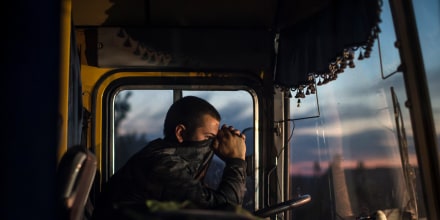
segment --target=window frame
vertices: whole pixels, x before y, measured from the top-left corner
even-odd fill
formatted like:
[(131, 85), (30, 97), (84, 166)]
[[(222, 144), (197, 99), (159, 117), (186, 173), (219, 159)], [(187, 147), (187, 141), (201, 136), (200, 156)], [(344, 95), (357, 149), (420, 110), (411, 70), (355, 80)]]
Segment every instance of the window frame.
[[(261, 179), (259, 169), (261, 161), (260, 154), (262, 150), (261, 144), (262, 135), (259, 130), (260, 124), (261, 110), (264, 97), (263, 94), (263, 85), (261, 79), (252, 74), (236, 72), (225, 72), (213, 74), (209, 72), (152, 72), (140, 70), (112, 70), (106, 74), (94, 91), (95, 105), (99, 104), (96, 109), (101, 112), (101, 117), (97, 116), (97, 124), (91, 129), (97, 134), (101, 132), (102, 135), (92, 135), (97, 137), (93, 141), (97, 147), (95, 151), (100, 153), (98, 164), (101, 172), (101, 185), (109, 179), (112, 174), (112, 168), (111, 161), (113, 157), (112, 148), (114, 141), (113, 132), (113, 121), (114, 117), (113, 106), (115, 96), (121, 89), (134, 88), (168, 90), (166, 89), (187, 90), (231, 91), (242, 90), (249, 92), (253, 100), (254, 147), (253, 170), (255, 193), (254, 201), (255, 211), (259, 206), (259, 202), (261, 195), (259, 195), (261, 185), (258, 181)], [(222, 85), (218, 85), (218, 82), (222, 82)]]

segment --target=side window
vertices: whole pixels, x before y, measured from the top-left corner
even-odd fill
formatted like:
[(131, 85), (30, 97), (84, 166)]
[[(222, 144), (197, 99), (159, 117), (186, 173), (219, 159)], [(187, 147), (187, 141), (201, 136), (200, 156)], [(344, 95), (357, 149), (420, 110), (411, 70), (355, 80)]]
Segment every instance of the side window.
[[(122, 167), (130, 157), (154, 139), (163, 137), (163, 123), (168, 109), (171, 105), (174, 99), (172, 89), (166, 90), (144, 89), (123, 89), (116, 94), (114, 98), (113, 109), (113, 146), (110, 155), (111, 172), (112, 174)], [(247, 154), (250, 158), (254, 152), (254, 115), (255, 109), (253, 97), (248, 91), (241, 90), (233, 91), (179, 90), (183, 96), (193, 95), (204, 99), (211, 103), (219, 112), (222, 118), (220, 125), (224, 124), (231, 125), (246, 133), (247, 141)], [(205, 180), (206, 184), (213, 188), (217, 187), (221, 179), (224, 163), (220, 159), (215, 156), (210, 166)], [(249, 176), (247, 183), (247, 193), (243, 207), (253, 210), (254, 204), (255, 193), (253, 177)]]
[[(401, 62), (394, 44), (396, 40), (388, 1), (384, 1), (381, 27), (382, 31), (379, 36), (380, 43), (376, 42), (370, 58), (356, 63), (356, 69), (346, 69), (335, 82), (317, 87), (320, 111), (308, 111), (316, 107), (316, 97), (308, 97), (298, 106), (290, 106), (297, 112), (314, 112), (292, 122), (294, 130), (290, 147), (291, 153), (290, 164), (291, 192), (293, 197), (299, 194), (310, 194), (315, 202), (306, 208), (296, 211), (296, 217), (303, 219), (362, 219), (369, 215), (378, 211), (397, 219), (403, 219), (405, 215), (416, 219), (426, 217), (426, 213), (420, 181), (420, 172), (413, 139), (409, 111), (405, 106), (406, 94), (403, 75), (395, 71)], [(360, 57), (362, 50), (357, 50), (355, 57)], [(306, 117), (316, 115), (320, 117)]]

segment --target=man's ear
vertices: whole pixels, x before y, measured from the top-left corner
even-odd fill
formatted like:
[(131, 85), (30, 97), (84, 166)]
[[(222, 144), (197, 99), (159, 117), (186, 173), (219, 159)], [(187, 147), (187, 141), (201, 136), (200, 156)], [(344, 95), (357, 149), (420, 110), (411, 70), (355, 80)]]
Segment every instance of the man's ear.
[(176, 138), (180, 144), (181, 143), (185, 140), (184, 139), (186, 128), (184, 125), (180, 124), (178, 124), (175, 129), (175, 132)]

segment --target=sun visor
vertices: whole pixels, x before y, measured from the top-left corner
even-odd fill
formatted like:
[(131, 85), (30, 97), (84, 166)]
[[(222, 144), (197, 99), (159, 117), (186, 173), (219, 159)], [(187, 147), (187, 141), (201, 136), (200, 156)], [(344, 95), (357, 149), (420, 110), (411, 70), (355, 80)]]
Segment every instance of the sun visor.
[(96, 47), (97, 61), (96, 65), (100, 67), (120, 68), (127, 67), (144, 67), (162, 69), (189, 69), (198, 70), (202, 69), (243, 70), (269, 70), (273, 57), (273, 34), (266, 30), (252, 30), (234, 29), (230, 30), (216, 29), (209, 30), (205, 29), (174, 28), (98, 28)]

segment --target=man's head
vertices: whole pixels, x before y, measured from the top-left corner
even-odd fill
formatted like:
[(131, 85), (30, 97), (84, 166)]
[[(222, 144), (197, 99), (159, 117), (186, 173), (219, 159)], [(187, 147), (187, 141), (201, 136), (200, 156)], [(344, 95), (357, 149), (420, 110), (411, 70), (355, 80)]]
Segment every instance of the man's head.
[(217, 110), (208, 102), (200, 98), (193, 96), (186, 96), (175, 102), (170, 108), (167, 113), (164, 124), (164, 134), (166, 139), (171, 140), (176, 140), (180, 143), (184, 141), (200, 141), (215, 137), (217, 134), (221, 117)]

